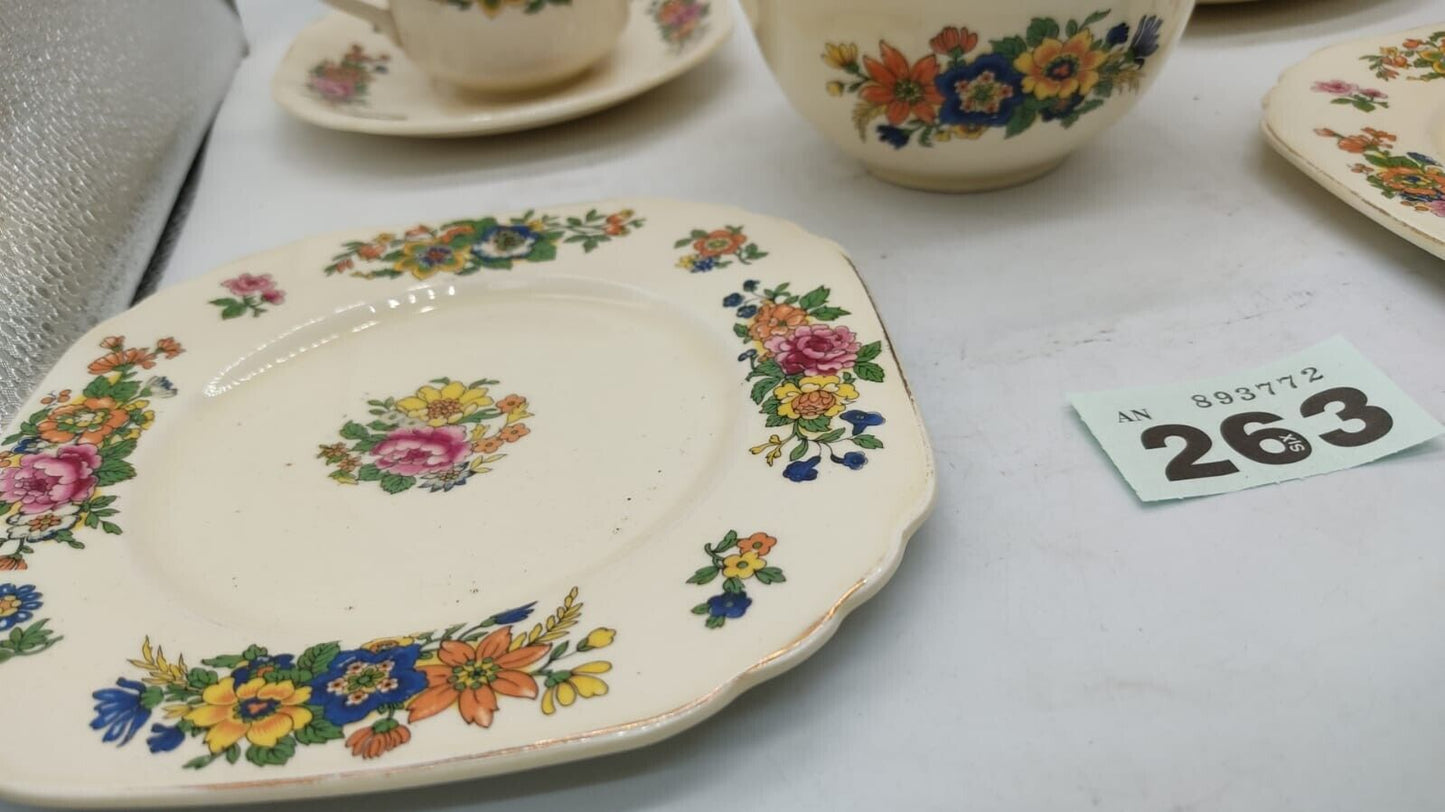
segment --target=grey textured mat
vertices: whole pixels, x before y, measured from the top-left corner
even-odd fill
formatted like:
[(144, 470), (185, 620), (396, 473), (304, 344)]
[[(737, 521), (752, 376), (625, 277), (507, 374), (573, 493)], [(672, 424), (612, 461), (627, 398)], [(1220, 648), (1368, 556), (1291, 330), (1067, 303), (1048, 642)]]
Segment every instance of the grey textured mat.
[(8, 418), (62, 351), (100, 319), (128, 307), (140, 283), (187, 172), (244, 51), (240, 21), (224, 0), (0, 0), (0, 418)]

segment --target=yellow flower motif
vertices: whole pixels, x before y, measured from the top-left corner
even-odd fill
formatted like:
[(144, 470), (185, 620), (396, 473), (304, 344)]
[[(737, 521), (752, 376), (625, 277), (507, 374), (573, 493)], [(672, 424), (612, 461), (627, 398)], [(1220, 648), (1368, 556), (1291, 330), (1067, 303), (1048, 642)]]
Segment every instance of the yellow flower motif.
[(831, 81), (827, 83), (826, 88), (829, 95), (835, 97), (840, 97), (844, 94), (845, 87), (843, 83), (839, 81)]
[(363, 644), (361, 648), (374, 653), (388, 649), (402, 647), (409, 645), (415, 642), (415, 638), (410, 636), (405, 636), (401, 637), (387, 637), (375, 639)]
[(727, 578), (734, 578), (745, 579), (753, 576), (755, 571), (766, 566), (766, 560), (761, 558), (754, 552), (747, 552), (739, 555), (734, 555), (724, 558), (723, 576)]
[(280, 739), (311, 722), (313, 714), (306, 706), (312, 690), (309, 686), (297, 687), (289, 680), (269, 684), (260, 676), (236, 687), (234, 678), (228, 677), (202, 691), (203, 704), (189, 711), (184, 718), (198, 728), (208, 729), (204, 739), (212, 753), (222, 753), (244, 737), (254, 746), (274, 748)]
[(840, 413), (848, 403), (858, 398), (858, 393), (853, 385), (844, 383), (836, 376), (813, 376), (802, 378), (799, 384), (786, 383), (774, 389), (773, 395), (779, 400), (778, 414), (792, 420), (826, 417), (830, 418)]
[(1064, 42), (1046, 37), (1037, 48), (1019, 55), (1014, 61), (1014, 67), (1024, 75), (1022, 87), (1025, 92), (1032, 92), (1037, 99), (1062, 98), (1090, 92), (1100, 79), (1099, 68), (1106, 58), (1105, 52), (1093, 48), (1093, 34), (1084, 28)]
[(460, 270), (466, 265), (466, 254), (440, 242), (419, 241), (407, 244), (402, 249), (404, 257), (396, 262), (395, 270), (410, 273), (418, 279), (424, 280), (439, 272), (455, 272)]
[(825, 51), (822, 57), (826, 64), (833, 68), (842, 70), (857, 63), (858, 55), (858, 47), (854, 44), (843, 44), (827, 43), (825, 47)]
[(421, 386), (415, 395), (397, 400), (396, 407), (413, 419), (422, 420), (434, 428), (456, 423), (465, 417), (493, 404), (486, 387), (470, 388), (459, 382), (453, 381), (444, 385), (441, 389), (431, 386)]
[(617, 630), (603, 627), (591, 631), (584, 640), (578, 647), (578, 651), (584, 651), (603, 648), (611, 644), (615, 637)]
[(608, 685), (595, 675), (610, 672), (611, 664), (605, 661), (594, 661), (577, 666), (569, 671), (558, 671), (548, 678), (549, 685), (543, 695), (541, 705), (543, 713), (549, 715), (555, 713), (558, 702), (565, 707), (573, 704), (578, 697), (587, 698), (604, 695), (608, 692)]

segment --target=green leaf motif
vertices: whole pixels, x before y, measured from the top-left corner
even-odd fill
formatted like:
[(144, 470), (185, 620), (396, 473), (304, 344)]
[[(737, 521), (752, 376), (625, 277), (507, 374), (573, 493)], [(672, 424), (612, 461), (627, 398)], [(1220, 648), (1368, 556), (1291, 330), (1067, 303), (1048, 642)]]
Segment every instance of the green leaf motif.
[(1011, 36), (997, 40), (992, 40), (990, 44), (992, 51), (1012, 61), (1027, 50), (1028, 46), (1022, 37), (1016, 36)]
[(103, 486), (113, 485), (133, 478), (136, 474), (135, 468), (127, 461), (117, 458), (105, 457), (95, 472), (95, 477), (98, 485)]
[(830, 290), (824, 286), (820, 286), (805, 294), (799, 301), (797, 306), (806, 311), (812, 311), (813, 309), (822, 305), (826, 302), (830, 294)]
[(698, 569), (693, 576), (689, 577), (686, 582), (700, 585), (709, 583), (716, 578), (720, 571), (717, 566), (709, 566)]
[(851, 441), (859, 447), (867, 449), (881, 449), (884, 447), (882, 441), (872, 435), (864, 434), (851, 438)]
[(297, 667), (319, 673), (327, 670), (331, 663), (340, 652), (342, 647), (336, 641), (312, 646), (304, 651), (297, 660)]
[(754, 574), (755, 579), (764, 584), (780, 583), (787, 581), (780, 567), (770, 567), (759, 568)]
[(861, 347), (857, 354), (857, 361), (864, 362), (871, 361), (878, 357), (882, 350), (882, 346), (881, 341), (874, 341)]
[(843, 316), (850, 315), (850, 312), (842, 308), (831, 306), (823, 306), (811, 311), (810, 315), (814, 318), (820, 321), (832, 321)]
[(304, 745), (315, 745), (342, 738), (344, 734), (342, 729), (323, 717), (323, 709), (315, 706), (307, 706), (313, 712), (313, 717), (310, 723), (294, 732), (297, 743)]
[(1026, 36), (1028, 45), (1035, 48), (1042, 44), (1045, 39), (1058, 39), (1060, 30), (1057, 22), (1050, 18), (1034, 18), (1028, 28)]
[(355, 440), (365, 440), (370, 439), (370, 434), (365, 426), (354, 421), (347, 421), (343, 426), (339, 435), (346, 439)]
[(885, 378), (885, 374), (882, 367), (872, 362), (859, 362), (854, 366), (854, 371), (858, 378), (872, 382), (882, 382)]
[(393, 474), (385, 474), (380, 481), (380, 485), (387, 493), (396, 494), (407, 490), (414, 486), (416, 479), (410, 476), (404, 476)]

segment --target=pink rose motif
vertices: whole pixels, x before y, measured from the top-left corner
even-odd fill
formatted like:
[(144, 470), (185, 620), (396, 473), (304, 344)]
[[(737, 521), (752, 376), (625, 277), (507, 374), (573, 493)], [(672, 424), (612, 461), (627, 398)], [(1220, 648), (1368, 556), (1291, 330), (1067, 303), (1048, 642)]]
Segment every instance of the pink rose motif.
[(848, 327), (815, 324), (799, 326), (788, 335), (773, 336), (766, 341), (765, 347), (788, 375), (802, 373), (810, 376), (834, 374), (852, 366), (856, 361), (860, 346), (854, 333)]
[(342, 81), (321, 77), (312, 77), (310, 81), (310, 87), (328, 101), (337, 102), (345, 102), (352, 97), (354, 90), (354, 83), (349, 81)]
[(1327, 81), (1318, 81), (1314, 82), (1312, 89), (1317, 92), (1322, 92), (1337, 95), (1345, 95), (1353, 93), (1358, 90), (1358, 86), (1352, 83), (1346, 82), (1342, 80), (1331, 80)]
[(464, 460), (471, 452), (465, 429), (458, 426), (430, 427), (431, 426), (395, 429), (369, 452), (376, 458), (375, 464), (378, 468), (404, 476), (413, 476), (447, 469)]
[(689, 4), (685, 2), (674, 2), (663, 6), (658, 15), (659, 22), (669, 27), (676, 28), (690, 24), (700, 18), (704, 10), (704, 4)]
[(1435, 200), (1424, 204), (1427, 210), (1436, 216), (1445, 218), (1445, 200)]
[(19, 504), (22, 513), (33, 514), (45, 512), (66, 504), (83, 502), (90, 496), (97, 484), (94, 473), (102, 461), (95, 446), (82, 444), (62, 446), (51, 451), (29, 454), (22, 457), (20, 465), (0, 470), (0, 496), (4, 501)]
[(270, 289), (262, 292), (261, 296), (265, 302), (278, 305), (283, 303), (285, 296), (284, 292), (278, 289)]
[(222, 284), (234, 294), (243, 297), (254, 294), (263, 294), (274, 289), (274, 282), (269, 274), (254, 275), (243, 273), (236, 278), (224, 281)]
[(1373, 100), (1388, 98), (1387, 94), (1377, 89), (1367, 88), (1360, 91), (1361, 95)]

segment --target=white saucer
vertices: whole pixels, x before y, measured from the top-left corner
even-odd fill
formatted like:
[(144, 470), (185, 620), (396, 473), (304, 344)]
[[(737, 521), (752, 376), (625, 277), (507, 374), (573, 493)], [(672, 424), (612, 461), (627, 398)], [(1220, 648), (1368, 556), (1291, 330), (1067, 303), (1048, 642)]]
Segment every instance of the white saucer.
[[(272, 78), (272, 95), (284, 109), (301, 119), (326, 128), (375, 134), (426, 137), (464, 137), (526, 130), (580, 117), (624, 101), (668, 81), (701, 63), (726, 40), (734, 25), (730, 3), (711, 0), (635, 0), (632, 17), (614, 53), (575, 82), (541, 95), (506, 97), (475, 95), (437, 83), (409, 62), (402, 50), (362, 21), (334, 12), (301, 31)], [(683, 30), (665, 23), (678, 8), (699, 10)]]

